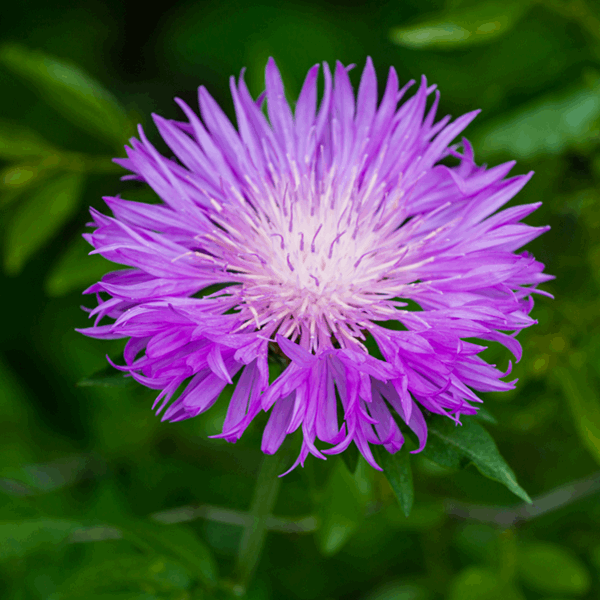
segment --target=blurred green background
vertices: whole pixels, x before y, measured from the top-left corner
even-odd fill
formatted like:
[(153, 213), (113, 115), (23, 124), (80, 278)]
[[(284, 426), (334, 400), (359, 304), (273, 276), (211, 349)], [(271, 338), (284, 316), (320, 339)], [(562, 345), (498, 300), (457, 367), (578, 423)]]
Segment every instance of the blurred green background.
[[(254, 521), (268, 534), (246, 597), (256, 600), (303, 599), (394, 600), (592, 600), (600, 597), (600, 449), (600, 348), (597, 337), (600, 309), (600, 4), (591, 0), (408, 0), (350, 5), (340, 2), (173, 2), (160, 9), (150, 3), (94, 0), (53, 2), (26, 0), (5, 5), (0, 16), (0, 216), (2, 314), (0, 368), (0, 598), (8, 600), (227, 598), (241, 593), (239, 543)], [(117, 378), (93, 375), (105, 368), (105, 353), (117, 356), (123, 344), (91, 341), (73, 330), (88, 325), (80, 292), (112, 268), (100, 256), (88, 257), (82, 237), (90, 205), (104, 210), (101, 196), (122, 193), (127, 199), (149, 199), (143, 186), (119, 180), (122, 170), (111, 163), (140, 121), (163, 150), (151, 124), (150, 112), (180, 119), (174, 95), (196, 106), (196, 88), (203, 83), (231, 116), (228, 77), (246, 66), (251, 93), (262, 92), (264, 67), (270, 54), (276, 58), (293, 101), (310, 66), (319, 61), (355, 63), (354, 84), (368, 54), (374, 59), (381, 87), (390, 64), (404, 81), (424, 74), (441, 89), (440, 116), (484, 109), (467, 132), (479, 161), (493, 164), (516, 157), (518, 172), (537, 172), (515, 202), (545, 202), (527, 222), (553, 228), (529, 248), (558, 279), (543, 286), (557, 299), (538, 297), (533, 314), (540, 324), (520, 334), (525, 356), (514, 372), (520, 381), (515, 392), (485, 395), (486, 407), (498, 423), (486, 424), (520, 483), (537, 502), (528, 510), (502, 485), (483, 478), (472, 464), (460, 469), (440, 466), (422, 456), (411, 456), (416, 504), (409, 518), (404, 517), (385, 478), (361, 462), (353, 475), (338, 456), (323, 463), (314, 459), (284, 478), (272, 516), (248, 513), (260, 464), (261, 418), (235, 446), (206, 437), (219, 431), (227, 404), (226, 397), (206, 414), (179, 424), (161, 424), (150, 410), (153, 393)], [(491, 348), (487, 357), (505, 368), (509, 355)]]

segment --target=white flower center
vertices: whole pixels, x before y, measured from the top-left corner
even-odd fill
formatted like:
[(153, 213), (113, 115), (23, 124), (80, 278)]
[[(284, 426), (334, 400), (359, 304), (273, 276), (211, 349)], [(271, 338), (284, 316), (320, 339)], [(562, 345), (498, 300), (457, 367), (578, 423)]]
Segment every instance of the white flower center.
[[(222, 230), (215, 231), (210, 238), (218, 243), (228, 270), (243, 284), (239, 290), (240, 308), (246, 319), (256, 327), (275, 326), (282, 335), (295, 339), (304, 332), (308, 333), (314, 349), (333, 336), (343, 345), (356, 342), (368, 320), (387, 320), (395, 310), (389, 300), (400, 293), (401, 287), (410, 282), (409, 276), (399, 264), (405, 254), (400, 225), (405, 218), (400, 193), (391, 194), (364, 184), (356, 186), (356, 177), (348, 177), (340, 184), (331, 173), (316, 185), (314, 176), (277, 183), (254, 192), (259, 201), (240, 198), (239, 212), (228, 216)], [(236, 220), (241, 224), (237, 231)]]

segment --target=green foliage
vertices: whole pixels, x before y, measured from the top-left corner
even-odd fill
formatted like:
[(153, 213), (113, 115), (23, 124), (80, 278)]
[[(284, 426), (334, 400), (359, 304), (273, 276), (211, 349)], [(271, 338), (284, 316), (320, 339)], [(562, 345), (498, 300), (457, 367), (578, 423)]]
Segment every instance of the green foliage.
[(144, 598), (146, 596), (153, 598), (182, 598), (182, 592), (191, 588), (192, 579), (186, 570), (179, 564), (163, 556), (152, 556), (131, 554), (108, 558), (85, 566), (63, 584), (62, 590), (55, 595), (56, 600), (75, 600), (100, 597)]
[(462, 46), (489, 42), (510, 30), (524, 15), (529, 6), (529, 2), (514, 0), (502, 2), (494, 0), (482, 2), (473, 2), (463, 8), (462, 4), (440, 16), (432, 19), (421, 20), (408, 27), (399, 27), (392, 30), (390, 34), (390, 39), (397, 44), (410, 48), (423, 49), (430, 47), (434, 48), (451, 49)]
[(429, 600), (430, 594), (426, 588), (413, 584), (408, 584), (400, 581), (385, 584), (378, 587), (367, 595), (364, 600)]
[(77, 386), (82, 387), (97, 387), (118, 388), (127, 387), (133, 385), (134, 381), (131, 377), (127, 377), (126, 373), (118, 370), (111, 366), (108, 366), (103, 369), (77, 382)]
[(589, 591), (591, 584), (591, 578), (587, 567), (569, 550), (561, 545), (544, 542), (535, 542), (524, 545), (520, 550), (518, 560), (519, 574), (525, 585), (540, 593), (560, 595), (584, 595)]
[(26, 495), (53, 491), (74, 482), (90, 465), (90, 458), (83, 455), (72, 455), (49, 463), (11, 464), (12, 460), (4, 462), (0, 468), (0, 476), (25, 487), (20, 491)]
[(486, 156), (492, 156), (498, 154), (509, 154), (515, 158), (528, 159), (540, 154), (558, 154), (579, 144), (594, 141), (600, 132), (600, 87), (597, 83), (594, 88), (580, 86), (556, 98), (550, 96), (521, 107), (511, 114), (504, 115), (479, 132), (473, 141), (480, 152)]
[(63, 175), (53, 178), (44, 186), (39, 188), (21, 202), (7, 228), (5, 242), (5, 270), (11, 274), (17, 274), (22, 268), (26, 261), (60, 230), (63, 225), (72, 217), (76, 210), (83, 186), (83, 175), (73, 173)]
[(446, 521), (446, 511), (440, 502), (420, 502), (415, 505), (407, 518), (401, 507), (396, 504), (391, 506), (386, 509), (386, 515), (389, 523), (399, 530), (423, 532), (431, 530), (441, 526)]
[(483, 427), (473, 420), (465, 417), (462, 425), (455, 425), (447, 419), (437, 418), (428, 424), (429, 435), (436, 440), (429, 452), (424, 455), (444, 466), (454, 468), (460, 464), (462, 458), (466, 458), (474, 463), (480, 472), (484, 475), (503, 484), (515, 494), (527, 502), (532, 502), (528, 494), (518, 485), (514, 473), (501, 456), (491, 436)]
[(13, 160), (25, 158), (40, 157), (55, 154), (56, 150), (36, 132), (10, 121), (0, 120), (0, 159), (5, 160)]
[(261, 466), (256, 482), (249, 514), (249, 522), (245, 526), (238, 550), (235, 574), (239, 586), (245, 592), (256, 567), (265, 541), (267, 530), (267, 523), (276, 502), (281, 482), (280, 477), (290, 440), (288, 439), (283, 446), (275, 456), (265, 455), (262, 461)]
[(354, 475), (350, 474), (344, 467), (341, 461), (336, 461), (331, 473), (320, 502), (320, 525), (316, 534), (317, 543), (320, 550), (324, 555), (329, 556), (339, 552), (356, 530), (364, 517), (364, 509), (368, 494), (368, 486), (361, 485), (360, 479), (365, 476), (359, 472)]
[(408, 449), (405, 445), (402, 449), (394, 454), (391, 454), (378, 446), (376, 457), (383, 469), (385, 475), (391, 486), (406, 517), (410, 515), (412, 509), (414, 498), (414, 490), (412, 474)]
[(497, 528), (488, 524), (472, 522), (466, 522), (456, 531), (454, 539), (454, 544), (458, 550), (468, 556), (470, 560), (493, 564), (498, 554), (498, 537), (499, 533)]
[(118, 523), (124, 538), (130, 541), (141, 549), (153, 553), (161, 553), (175, 558), (207, 586), (214, 586), (217, 580), (217, 567), (211, 552), (201, 540), (188, 529), (182, 526), (157, 524), (145, 521), (138, 521), (130, 519), (123, 523)]
[(133, 132), (127, 116), (115, 98), (95, 80), (75, 66), (58, 60), (39, 51), (33, 51), (19, 45), (5, 45), (0, 50), (0, 63), (33, 86), (36, 92), (66, 118), (96, 137), (104, 138), (118, 146), (128, 139)]
[(451, 584), (448, 600), (525, 600), (523, 594), (513, 585), (509, 582), (503, 581), (501, 577), (494, 571), (485, 567), (471, 566), (466, 568), (458, 574)]
[(33, 552), (45, 549), (65, 541), (80, 525), (74, 522), (62, 519), (34, 519), (36, 520), (6, 521), (0, 521), (0, 561), (5, 561), (14, 558), (22, 558)]
[(98, 254), (88, 255), (92, 248), (83, 238), (76, 238), (66, 249), (50, 270), (45, 281), (45, 290), (48, 296), (55, 297), (78, 291), (92, 284), (100, 279), (108, 272), (115, 270), (115, 266)]
[(355, 444), (351, 444), (341, 455), (343, 461), (350, 473), (353, 474), (356, 472), (359, 462), (360, 454)]
[[(247, 598), (251, 600), (327, 599), (360, 600), (593, 600), (600, 596), (600, 515), (597, 491), (600, 440), (598, 314), (600, 310), (600, 152), (599, 137), (600, 9), (594, 0), (497, 1), (493, 0), (421, 0), (350, 7), (307, 0), (300, 4), (230, 0), (170, 4), (154, 22), (151, 13), (119, 2), (50, 4), (34, 0), (5, 6), (0, 24), (0, 231), (4, 268), (0, 275), (4, 304), (0, 364), (0, 598), (10, 600), (178, 600)], [(273, 477), (288, 468), (297, 448), (271, 473), (261, 468), (260, 444), (265, 415), (234, 445), (208, 437), (221, 429), (231, 387), (207, 414), (176, 424), (161, 423), (149, 410), (156, 392), (145, 390), (106, 364), (104, 354), (119, 358), (123, 342), (96, 342), (72, 331), (88, 324), (78, 293), (115, 267), (90, 251), (82, 237), (90, 204), (106, 213), (100, 196), (120, 193), (130, 201), (159, 202), (157, 195), (135, 182), (119, 182), (123, 169), (110, 161), (114, 152), (119, 157), (138, 120), (154, 111), (180, 120), (172, 96), (181, 95), (193, 105), (195, 89), (203, 83), (232, 117), (227, 76), (247, 66), (246, 78), (253, 95), (263, 90), (265, 59), (273, 54), (282, 70), (289, 101), (294, 102), (308, 67), (321, 60), (358, 64), (350, 75), (355, 85), (367, 54), (373, 57), (382, 90), (387, 65), (394, 65), (402, 83), (423, 73), (441, 89), (440, 116), (484, 108), (467, 133), (479, 162), (520, 159), (514, 173), (536, 172), (516, 201), (545, 203), (526, 222), (553, 229), (528, 247), (558, 279), (543, 285), (556, 299), (538, 297), (531, 316), (540, 323), (519, 335), (525, 353), (510, 378), (519, 378), (515, 392), (482, 394), (485, 408), (456, 428), (449, 420), (428, 415), (429, 441), (421, 454), (375, 452), (383, 474), (369, 468), (353, 444), (340, 458), (312, 459), (283, 479)], [(486, 358), (505, 369), (509, 357), (491, 343)], [(284, 356), (272, 356), (269, 378), (275, 379), (288, 363)], [(528, 499), (517, 480), (533, 494), (534, 508), (523, 508), (511, 494)], [(503, 457), (484, 428), (491, 423)], [(512, 529), (503, 530), (514, 514), (520, 515)]]
[(600, 403), (597, 395), (588, 383), (589, 374), (586, 366), (581, 366), (582, 376), (575, 376), (571, 369), (563, 368), (557, 368), (554, 374), (561, 386), (572, 413), (575, 426), (583, 446), (587, 448), (591, 455), (600, 463)]

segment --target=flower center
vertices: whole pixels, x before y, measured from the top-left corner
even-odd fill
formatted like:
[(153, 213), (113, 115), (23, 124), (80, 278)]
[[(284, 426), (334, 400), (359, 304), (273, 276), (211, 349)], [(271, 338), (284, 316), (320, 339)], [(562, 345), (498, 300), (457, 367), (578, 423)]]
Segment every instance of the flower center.
[[(245, 319), (245, 325), (276, 330), (282, 335), (294, 339), (306, 332), (313, 350), (328, 342), (333, 335), (341, 345), (354, 344), (369, 320), (388, 320), (394, 309), (388, 301), (399, 293), (390, 286), (390, 270), (398, 261), (400, 254), (397, 241), (403, 211), (381, 190), (370, 190), (369, 195), (365, 195), (365, 185), (356, 186), (356, 177), (342, 185), (330, 174), (316, 189), (315, 178), (308, 177), (263, 188), (259, 203), (247, 198), (240, 202), (240, 211), (227, 217), (226, 231), (213, 233), (212, 239), (219, 242), (220, 254), (228, 269), (242, 285), (237, 292), (240, 301), (238, 307)], [(236, 230), (245, 232), (244, 236), (238, 235)], [(390, 206), (396, 210), (390, 215)], [(236, 220), (241, 222), (238, 230)]]

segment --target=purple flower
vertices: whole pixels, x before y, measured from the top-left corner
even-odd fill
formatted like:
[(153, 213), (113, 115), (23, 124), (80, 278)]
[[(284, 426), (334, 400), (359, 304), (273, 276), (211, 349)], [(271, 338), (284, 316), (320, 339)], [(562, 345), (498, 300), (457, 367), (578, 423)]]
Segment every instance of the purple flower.
[[(228, 383), (235, 385), (220, 437), (235, 443), (259, 411), (271, 411), (262, 442), (263, 453), (274, 454), (287, 435), (302, 427), (303, 445), (294, 467), (312, 454), (320, 458), (344, 451), (353, 441), (369, 463), (378, 469), (369, 445), (377, 443), (393, 454), (405, 443), (393, 412), (418, 436), (420, 452), (427, 442), (427, 426), (422, 409), (458, 420), (477, 413), (478, 392), (509, 390), (515, 386), (500, 379), (507, 375), (477, 356), (486, 348), (467, 338), (502, 343), (519, 360), (522, 351), (514, 335), (536, 322), (529, 317), (537, 284), (551, 279), (531, 254), (514, 252), (548, 229), (519, 222), (540, 204), (516, 206), (497, 212), (525, 185), (532, 173), (506, 179), (514, 161), (489, 169), (477, 166), (468, 140), (449, 145), (477, 115), (477, 110), (450, 122), (450, 116), (434, 122), (440, 94), (423, 78), (413, 97), (401, 103), (413, 80), (399, 90), (396, 72), (391, 67), (383, 97), (377, 107), (377, 82), (372, 62), (368, 58), (355, 99), (347, 68), (337, 62), (334, 79), (325, 62), (323, 99), (317, 103), (318, 64), (309, 70), (293, 113), (286, 99), (279, 71), (271, 58), (266, 68), (266, 92), (254, 101), (241, 77), (229, 81), (237, 119), (237, 131), (204, 87), (199, 88), (200, 119), (182, 100), (176, 100), (189, 121), (181, 122), (154, 116), (156, 126), (175, 157), (162, 157), (139, 128), (140, 140), (132, 139), (125, 158), (116, 161), (150, 186), (164, 203), (151, 205), (112, 197), (105, 199), (114, 217), (92, 211), (94, 232), (85, 236), (98, 254), (131, 268), (112, 272), (85, 292), (97, 294), (96, 324), (82, 333), (104, 339), (127, 338), (122, 369), (144, 385), (160, 391), (153, 408), (166, 420), (179, 422), (210, 409)], [(270, 349), (290, 361), (281, 375), (269, 384), (268, 356)], [(268, 120), (260, 108), (266, 101)]]

